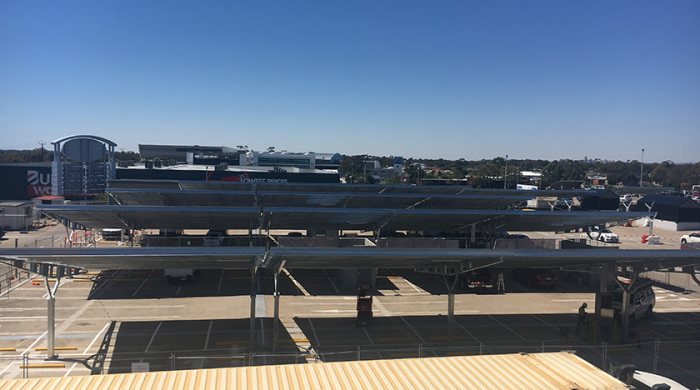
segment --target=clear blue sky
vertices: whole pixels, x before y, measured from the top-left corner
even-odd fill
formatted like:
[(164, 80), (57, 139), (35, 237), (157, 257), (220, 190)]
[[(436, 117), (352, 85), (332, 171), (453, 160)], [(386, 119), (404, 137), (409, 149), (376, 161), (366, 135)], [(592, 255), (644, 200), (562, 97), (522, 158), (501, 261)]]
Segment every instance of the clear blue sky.
[(0, 2), (0, 148), (31, 148), (66, 135), (88, 133), (108, 137), (127, 150), (136, 150), (138, 142), (235, 146), (243, 143), (259, 150), (274, 145), (279, 150), (477, 159), (508, 155), (512, 158), (576, 158), (639, 159), (645, 147), (645, 161), (700, 161), (700, 0), (639, 1), (359, 1), (52, 1), (4, 0)]

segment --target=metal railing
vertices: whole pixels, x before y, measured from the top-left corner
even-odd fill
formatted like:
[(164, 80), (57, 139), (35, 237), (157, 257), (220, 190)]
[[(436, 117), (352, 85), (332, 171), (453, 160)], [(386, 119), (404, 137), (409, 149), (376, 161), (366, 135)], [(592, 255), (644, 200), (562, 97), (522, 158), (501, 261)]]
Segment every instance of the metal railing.
[(10, 294), (10, 291), (21, 283), (31, 278), (29, 271), (24, 270), (13, 267), (11, 267), (1, 274), (0, 275), (0, 297), (5, 296), (9, 298)]
[[(225, 349), (201, 351), (193, 350), (165, 351), (126, 354), (118, 353), (108, 356), (99, 374), (127, 373), (145, 365), (149, 371), (162, 371), (207, 368), (258, 366), (263, 365), (406, 358), (477, 355), (571, 351), (599, 368), (609, 372), (615, 367), (625, 364), (633, 364), (640, 370), (672, 377), (684, 376), (695, 381), (700, 380), (700, 370), (686, 369), (680, 367), (688, 362), (678, 361), (689, 352), (700, 350), (700, 340), (680, 341), (665, 341), (656, 339), (635, 343), (611, 345), (604, 343), (596, 345), (584, 344), (531, 343), (513, 344), (474, 344), (440, 345), (426, 344), (363, 346), (314, 347), (311, 351), (301, 351), (292, 347), (276, 351), (233, 353)], [(62, 361), (46, 361), (44, 356), (32, 354), (0, 356), (0, 379), (28, 378), (34, 369), (40, 369), (47, 364)], [(65, 354), (61, 357), (66, 364), (64, 370), (57, 370), (55, 375), (65, 375), (67, 369), (81, 361), (88, 361), (92, 356), (77, 354)], [(86, 375), (86, 371), (74, 370), (74, 375)], [(46, 367), (41, 375), (46, 376)]]

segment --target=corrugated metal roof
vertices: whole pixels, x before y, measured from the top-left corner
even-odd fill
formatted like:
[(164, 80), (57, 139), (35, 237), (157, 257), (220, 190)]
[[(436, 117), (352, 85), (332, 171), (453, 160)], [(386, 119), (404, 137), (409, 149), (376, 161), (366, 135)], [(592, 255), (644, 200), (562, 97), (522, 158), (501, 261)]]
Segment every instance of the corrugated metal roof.
[(0, 390), (51, 389), (258, 389), (451, 389), (627, 389), (627, 386), (572, 353), (558, 352), (552, 353), (493, 355), (362, 361), (248, 367), (125, 374), (8, 380), (0, 381)]

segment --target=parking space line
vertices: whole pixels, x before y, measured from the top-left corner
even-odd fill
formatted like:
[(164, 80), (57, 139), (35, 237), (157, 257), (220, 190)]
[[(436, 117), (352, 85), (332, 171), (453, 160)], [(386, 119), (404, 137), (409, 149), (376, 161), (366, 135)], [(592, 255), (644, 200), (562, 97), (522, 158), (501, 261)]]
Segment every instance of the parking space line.
[(224, 277), (224, 271), (222, 268), (218, 284), (217, 291), (217, 296), (221, 295), (221, 290)]
[(0, 379), (2, 379), (2, 375), (8, 370), (16, 363), (20, 363), (18, 362), (13, 361), (9, 362), (7, 366), (1, 371), (0, 372)]
[(146, 283), (147, 282), (150, 275), (150, 272), (144, 279), (143, 281), (134, 292), (132, 295), (132, 297), (134, 297), (138, 294), (141, 289)]
[(467, 329), (467, 328), (457, 321), (453, 321), (454, 325), (455, 324), (476, 341), (480, 343), (481, 344), (483, 344), (477, 337), (473, 335), (474, 334)]
[(365, 326), (363, 326), (361, 327), (368, 340), (370, 344), (370, 345), (374, 346), (375, 344)]
[(407, 284), (415, 290), (418, 294), (423, 295), (428, 294), (426, 291), (418, 287), (407, 279), (403, 278), (402, 278)]
[(312, 333), (313, 337), (316, 342), (316, 346), (320, 346), (320, 340), (317, 335), (316, 330), (311, 319), (309, 317), (308, 322), (312, 331)]
[(0, 293), (0, 297), (1, 297), (19, 288), (31, 280), (31, 278), (29, 278), (22, 282), (21, 282), (13, 287), (12, 287), (6, 291)]
[(106, 310), (133, 309), (144, 309), (173, 308), (177, 308), (184, 307), (187, 306), (182, 304), (178, 305), (130, 305), (114, 306), (110, 306), (103, 304), (102, 307)]
[(413, 326), (406, 320), (404, 316), (400, 316), (401, 319), (407, 326), (411, 331), (418, 339), (422, 344), (426, 344), (425, 340), (424, 340)]
[(95, 281), (99, 280), (102, 281), (91, 293), (90, 295), (94, 296), (100, 290), (112, 281), (112, 280), (119, 272), (119, 270), (115, 271), (112, 275), (103, 277), (103, 278), (98, 279)]
[(527, 339), (523, 337), (508, 326), (504, 323), (498, 320), (492, 316), (490, 315), (487, 316), (502, 326), (515, 335), (523, 341), (527, 341)]
[(296, 280), (286, 268), (283, 268), (282, 271), (292, 282), (297, 288), (304, 296), (310, 296), (311, 294)]
[(664, 337), (664, 334), (660, 333), (653, 329), (644, 325), (636, 324), (635, 327), (643, 329), (653, 334), (657, 337)]
[[(107, 322), (105, 326), (96, 334), (92, 340), (84, 350), (83, 349), (82, 355), (86, 355), (100, 336), (103, 332), (104, 333), (111, 323), (112, 322)], [(70, 367), (64, 375), (64, 377), (68, 377), (72, 371), (79, 363), (76, 362)]]
[(30, 351), (34, 348), (36, 344), (42, 340), (48, 333), (48, 331), (45, 331), (33, 341), (20, 355), (21, 356), (28, 353)]
[[(62, 280), (60, 281), (58, 286), (59, 288), (65, 284), (69, 282), (71, 282), (73, 281), (66, 278), (62, 278)], [(43, 295), (44, 300), (48, 298), (48, 292)]]
[(210, 320), (204, 344), (203, 350), (207, 351), (207, 347), (209, 343), (211, 332), (213, 324), (213, 320)]
[(684, 323), (668, 318), (670, 316), (666, 316), (662, 314), (658, 315), (661, 316), (663, 319), (676, 325), (680, 325), (689, 329), (693, 331), (698, 331), (695, 328)]
[(700, 376), (696, 374), (696, 373), (689, 370), (676, 364), (670, 360), (666, 358), (660, 357), (660, 359), (673, 366), (686, 373), (687, 374), (692, 376), (696, 378), (700, 378)]
[(329, 281), (333, 288), (337, 294), (340, 294), (340, 290), (338, 289), (336, 285), (333, 281), (332, 279), (328, 274), (326, 269), (322, 270)]
[(144, 351), (144, 353), (148, 352), (155, 338), (157, 333), (162, 325), (162, 321), (159, 321), (159, 322), (152, 335)]
[(538, 316), (534, 314), (529, 315), (531, 316), (538, 320), (544, 324), (559, 331), (559, 327), (555, 326), (555, 325), (548, 322)]

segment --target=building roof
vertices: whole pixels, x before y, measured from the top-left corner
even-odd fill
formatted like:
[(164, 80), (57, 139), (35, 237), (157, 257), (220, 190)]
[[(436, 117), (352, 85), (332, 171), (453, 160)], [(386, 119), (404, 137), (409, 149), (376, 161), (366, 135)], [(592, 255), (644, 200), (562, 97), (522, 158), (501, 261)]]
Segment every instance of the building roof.
[(75, 135), (64, 137), (51, 142), (53, 144), (57, 144), (66, 142), (70, 140), (77, 139), (90, 139), (102, 142), (109, 145), (114, 147), (118, 145), (112, 141), (107, 139), (103, 137), (92, 135), (86, 135)]
[(572, 353), (558, 352), (550, 353), (446, 357), (414, 359), (400, 359), (264, 366), (122, 374), (6, 380), (0, 382), (0, 390), (47, 389), (177, 389), (183, 388), (210, 389), (402, 389), (444, 389), (449, 388), (472, 389), (478, 388), (513, 389), (627, 389), (626, 385)]
[(34, 203), (30, 200), (2, 200), (4, 201), (0, 201), (0, 207), (17, 207), (28, 204), (32, 204)]

